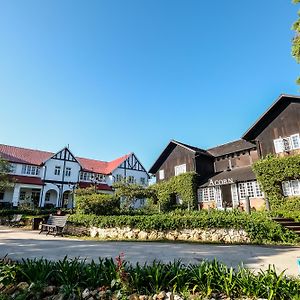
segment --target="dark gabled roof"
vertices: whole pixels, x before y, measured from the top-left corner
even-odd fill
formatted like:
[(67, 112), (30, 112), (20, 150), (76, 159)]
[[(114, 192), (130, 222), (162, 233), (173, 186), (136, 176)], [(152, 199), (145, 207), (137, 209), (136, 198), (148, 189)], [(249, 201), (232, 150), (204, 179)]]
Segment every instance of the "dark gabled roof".
[(256, 147), (256, 145), (247, 141), (241, 139), (239, 140), (238, 140), (221, 145), (208, 149), (207, 152), (216, 157), (217, 157), (225, 155), (250, 149)]
[(177, 146), (183, 147), (184, 148), (196, 154), (200, 154), (208, 156), (213, 156), (206, 151), (206, 150), (196, 147), (186, 144), (179, 142), (175, 140), (171, 140), (155, 162), (149, 170), (149, 173), (153, 174), (157, 172), (159, 168), (170, 154), (175, 148)]
[(300, 96), (281, 94), (278, 98), (264, 114), (246, 131), (242, 137), (243, 139), (248, 140), (253, 140), (272, 122), (287, 106), (293, 102), (294, 103), (300, 103)]

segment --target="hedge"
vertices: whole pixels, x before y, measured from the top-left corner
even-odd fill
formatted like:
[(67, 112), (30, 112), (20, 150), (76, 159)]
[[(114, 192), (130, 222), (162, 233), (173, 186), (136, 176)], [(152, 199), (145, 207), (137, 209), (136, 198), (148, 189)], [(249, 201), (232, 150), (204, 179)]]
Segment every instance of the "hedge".
[(192, 212), (188, 213), (180, 212), (160, 214), (145, 216), (138, 215), (132, 216), (125, 215), (119, 216), (103, 216), (76, 214), (70, 216), (68, 221), (78, 226), (84, 226), (88, 227), (93, 226), (102, 228), (125, 227), (136, 228), (142, 230), (162, 230), (191, 229), (197, 228), (201, 229), (216, 228), (223, 228), (244, 229), (248, 234), (252, 243), (271, 243), (275, 242), (282, 243), (295, 243), (299, 242), (299, 237), (294, 233), (286, 229), (272, 220), (264, 213), (255, 213), (248, 215), (242, 212), (226, 212), (218, 211), (206, 212), (202, 211), (200, 212)]

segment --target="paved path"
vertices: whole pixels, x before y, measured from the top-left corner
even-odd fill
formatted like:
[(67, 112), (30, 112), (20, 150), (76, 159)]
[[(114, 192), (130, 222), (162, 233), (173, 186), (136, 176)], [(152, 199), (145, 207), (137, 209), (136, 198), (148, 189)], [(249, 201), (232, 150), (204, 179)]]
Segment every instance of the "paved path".
[(150, 262), (156, 259), (165, 262), (173, 261), (175, 259), (181, 259), (183, 263), (196, 263), (204, 259), (211, 260), (215, 258), (226, 263), (226, 264), (236, 266), (242, 262), (248, 267), (257, 270), (267, 268), (269, 264), (275, 264), (278, 271), (287, 270), (285, 274), (297, 276), (299, 273), (296, 262), (296, 258), (300, 256), (300, 247), (278, 246), (229, 245), (219, 245), (188, 243), (146, 242), (121, 242), (99, 241), (91, 241), (58, 237), (39, 235), (37, 231), (27, 231), (20, 229), (13, 229), (0, 226), (0, 258), (7, 254), (11, 259), (32, 258), (38, 258), (42, 257), (53, 260), (61, 259), (65, 256), (87, 258), (87, 260), (96, 259), (99, 257), (115, 257), (121, 252), (125, 252), (125, 259), (133, 263), (140, 262)]

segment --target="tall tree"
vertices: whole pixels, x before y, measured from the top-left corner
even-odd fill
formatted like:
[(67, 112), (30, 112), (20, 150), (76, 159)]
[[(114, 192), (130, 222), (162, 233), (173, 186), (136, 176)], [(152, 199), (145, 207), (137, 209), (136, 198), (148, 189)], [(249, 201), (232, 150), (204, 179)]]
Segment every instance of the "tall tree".
[(8, 173), (10, 172), (11, 168), (11, 167), (8, 161), (0, 157), (0, 191), (4, 191), (6, 188), (11, 186), (12, 184), (9, 179)]
[[(298, 18), (294, 23), (292, 27), (292, 28), (295, 32), (295, 35), (292, 41), (292, 55), (299, 64), (300, 62), (300, 11), (298, 11)], [(293, 3), (298, 4), (296, 3), (300, 3), (300, 0), (293, 0)], [(300, 85), (300, 77), (298, 77), (296, 82)]]

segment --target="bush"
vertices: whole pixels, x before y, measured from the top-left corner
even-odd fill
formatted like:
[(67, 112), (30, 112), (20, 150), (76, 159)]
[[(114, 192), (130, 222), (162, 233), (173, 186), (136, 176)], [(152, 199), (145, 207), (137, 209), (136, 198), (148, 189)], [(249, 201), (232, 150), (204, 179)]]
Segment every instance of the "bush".
[(94, 226), (102, 228), (117, 227), (125, 227), (136, 228), (142, 230), (165, 230), (186, 229), (201, 228), (199, 229), (218, 228), (223, 228), (244, 229), (248, 234), (252, 243), (272, 243), (276, 242), (283, 243), (295, 243), (299, 239), (296, 234), (286, 229), (270, 219), (266, 213), (252, 213), (250, 216), (242, 212), (232, 211), (234, 212), (213, 211), (209, 212), (205, 211), (197, 212), (175, 211), (175, 212), (151, 215), (135, 215), (131, 216), (127, 215), (115, 216), (97, 216), (93, 214), (88, 215), (82, 214), (75, 214), (70, 216), (68, 221), (76, 225), (89, 227)]
[(76, 210), (78, 213), (87, 214), (104, 215), (111, 214), (115, 212), (119, 209), (120, 205), (120, 202), (118, 198), (113, 195), (109, 194), (91, 193), (93, 194), (86, 194), (80, 195), (76, 194)]

